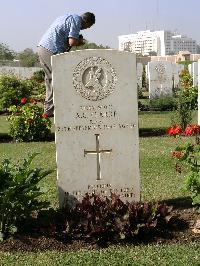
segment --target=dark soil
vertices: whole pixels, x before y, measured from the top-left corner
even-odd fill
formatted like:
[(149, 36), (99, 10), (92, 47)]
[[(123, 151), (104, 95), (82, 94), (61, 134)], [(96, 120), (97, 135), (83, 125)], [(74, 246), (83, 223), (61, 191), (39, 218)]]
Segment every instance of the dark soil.
[(176, 198), (176, 202), (168, 201), (168, 205), (173, 202), (172, 218), (166, 227), (162, 229), (143, 234), (131, 239), (127, 240), (104, 242), (99, 242), (94, 239), (57, 239), (53, 237), (47, 237), (40, 235), (32, 235), (27, 234), (25, 235), (19, 234), (5, 240), (0, 244), (0, 251), (7, 251), (11, 252), (20, 251), (28, 251), (33, 252), (50, 250), (65, 251), (72, 251), (83, 249), (92, 250), (101, 248), (106, 247), (113, 244), (123, 245), (128, 244), (136, 244), (134, 245), (143, 244), (170, 244), (179, 242), (183, 243), (193, 241), (200, 241), (200, 230), (198, 230), (198, 233), (193, 230), (197, 221), (200, 217), (199, 213), (192, 207), (190, 202), (185, 202), (181, 199), (177, 200)]

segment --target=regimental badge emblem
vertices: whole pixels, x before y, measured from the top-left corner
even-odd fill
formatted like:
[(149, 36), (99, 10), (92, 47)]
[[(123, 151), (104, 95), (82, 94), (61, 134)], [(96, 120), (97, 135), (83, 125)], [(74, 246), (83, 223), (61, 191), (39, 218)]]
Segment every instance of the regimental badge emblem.
[(111, 64), (106, 60), (100, 57), (89, 57), (80, 62), (75, 68), (73, 74), (73, 83), (74, 87), (78, 94), (79, 94), (84, 98), (92, 101), (96, 101), (101, 100), (105, 98), (115, 91), (116, 84), (117, 80), (117, 76), (115, 71)]
[(157, 73), (161, 75), (165, 73), (166, 69), (164, 65), (165, 64), (160, 63), (155, 66), (155, 71), (156, 69)]
[(159, 82), (163, 83), (164, 82), (166, 81), (166, 66), (165, 68), (164, 64), (160, 63), (156, 65), (155, 69), (157, 73)]

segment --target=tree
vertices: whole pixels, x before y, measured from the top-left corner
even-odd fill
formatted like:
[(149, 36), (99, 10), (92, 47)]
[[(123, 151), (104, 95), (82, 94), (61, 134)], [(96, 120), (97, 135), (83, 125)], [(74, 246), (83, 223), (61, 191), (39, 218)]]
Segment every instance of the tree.
[(31, 49), (30, 48), (26, 48), (25, 50), (17, 55), (17, 59), (21, 60), (20, 61), (20, 65), (26, 67), (32, 67), (37, 63), (39, 62), (37, 53), (33, 53), (35, 52)]
[(9, 48), (9, 46), (5, 44), (1, 43), (0, 44), (0, 60), (13, 60), (15, 56), (15, 52)]
[(147, 88), (147, 84), (146, 73), (145, 65), (143, 65), (142, 79), (142, 86), (143, 88)]
[(110, 47), (106, 46), (104, 48), (104, 46), (100, 44), (101, 45), (98, 45), (94, 43), (90, 43), (86, 41), (86, 42), (85, 44), (80, 46), (76, 46), (72, 47), (73, 52), (75, 50), (91, 49), (110, 49)]
[(154, 51), (150, 51), (149, 54), (149, 56), (157, 56), (157, 53)]

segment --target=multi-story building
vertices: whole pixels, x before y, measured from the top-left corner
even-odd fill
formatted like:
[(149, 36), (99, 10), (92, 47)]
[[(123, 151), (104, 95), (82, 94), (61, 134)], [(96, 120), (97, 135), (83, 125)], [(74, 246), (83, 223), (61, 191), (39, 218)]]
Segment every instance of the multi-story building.
[(186, 49), (192, 53), (196, 53), (197, 49), (197, 45), (196, 41), (186, 37), (187, 36), (175, 35), (169, 31), (153, 31), (147, 30), (145, 31), (140, 31), (135, 34), (123, 35), (118, 37), (119, 41), (119, 50), (126, 50), (134, 52), (138, 54), (147, 55), (155, 55), (162, 56), (179, 53), (178, 52)]
[(175, 55), (176, 54), (180, 51), (188, 51), (193, 54), (197, 53), (197, 45), (196, 41), (192, 39), (185, 36), (178, 35), (174, 35), (173, 37), (172, 35), (171, 48)]

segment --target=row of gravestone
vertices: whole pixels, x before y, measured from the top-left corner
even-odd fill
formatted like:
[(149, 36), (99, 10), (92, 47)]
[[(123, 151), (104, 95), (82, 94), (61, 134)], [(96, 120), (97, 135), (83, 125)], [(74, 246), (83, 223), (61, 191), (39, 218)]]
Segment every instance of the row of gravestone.
[[(147, 81), (148, 79), (149, 89), (149, 98), (151, 99), (158, 98), (162, 96), (172, 96), (173, 92), (173, 88), (175, 88), (179, 86), (179, 75), (184, 68), (184, 66), (180, 64), (170, 62), (166, 61), (155, 61), (153, 62), (149, 62), (147, 66), (145, 66), (145, 72)], [(198, 81), (198, 64), (199, 63), (195, 62), (191, 64), (188, 67), (190, 73), (193, 78), (193, 85), (197, 87)], [(139, 62), (137, 65), (137, 83), (139, 88), (142, 88), (142, 77), (144, 69), (143, 65)]]
[(12, 75), (16, 76), (21, 79), (30, 79), (33, 75), (36, 72), (42, 69), (38, 67), (18, 67), (4, 66), (0, 66), (0, 75)]
[(189, 71), (191, 75), (193, 78), (193, 85), (196, 86), (198, 85), (198, 62), (194, 62), (188, 66)]
[[(55, 110), (54, 116), (56, 151), (57, 173), (57, 181), (59, 193), (59, 201), (61, 206), (67, 202), (70, 205), (75, 204), (77, 200), (81, 200), (85, 193), (91, 194), (95, 193), (103, 197), (109, 196), (113, 193), (117, 194), (123, 201), (140, 201), (139, 154), (138, 115), (136, 56), (132, 53), (113, 50), (99, 50), (87, 50), (77, 51), (56, 55), (52, 57), (54, 100)], [(163, 76), (163, 68), (154, 67), (154, 71)], [(163, 85), (167, 78), (161, 78)], [(169, 70), (165, 67), (166, 77)]]
[[(182, 69), (183, 69), (183, 65), (178, 64), (165, 61), (161, 62), (149, 62), (145, 69), (146, 75), (147, 80), (148, 78), (149, 90), (149, 98), (152, 99), (157, 98), (163, 96), (171, 96), (173, 88), (178, 86), (179, 82), (179, 75)], [(24, 79), (33, 77), (34, 72), (38, 71), (42, 68), (32, 67), (34, 68), (18, 67), (14, 67), (2, 66), (0, 69), (0, 74), (10, 74), (15, 75), (19, 78)], [(191, 64), (190, 63), (189, 68), (190, 73), (193, 77), (193, 83), (195, 87), (199, 83), (197, 82), (198, 78), (198, 64), (199, 63), (195, 62)], [(138, 62), (137, 67), (137, 84), (139, 88), (142, 88), (142, 77), (144, 69), (142, 64)]]

